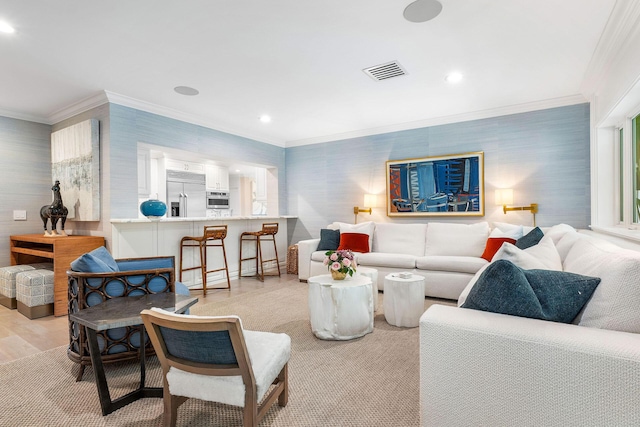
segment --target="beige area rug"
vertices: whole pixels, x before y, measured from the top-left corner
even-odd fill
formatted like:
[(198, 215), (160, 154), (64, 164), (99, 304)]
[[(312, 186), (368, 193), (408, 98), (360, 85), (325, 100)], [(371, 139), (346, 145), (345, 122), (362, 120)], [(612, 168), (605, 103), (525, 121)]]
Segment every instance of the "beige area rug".
[[(289, 364), (289, 403), (284, 409), (274, 405), (260, 426), (419, 426), (419, 329), (394, 328), (384, 321), (381, 293), (379, 309), (376, 313), (374, 332), (352, 341), (322, 341), (313, 336), (308, 319), (307, 284), (289, 281), (285, 283), (194, 308), (191, 314), (212, 315), (237, 314), (242, 318), (244, 327), (248, 329), (288, 333), (292, 339), (292, 354)], [(67, 358), (65, 346), (0, 365), (0, 426), (162, 426), (162, 400), (153, 398), (139, 400), (103, 418), (101, 414), (92, 368), (87, 368), (83, 381), (75, 383), (76, 365)], [(241, 408), (190, 399), (181, 406), (178, 413), (178, 426), (242, 426)], [(107, 364), (106, 371), (112, 398), (119, 397), (137, 386), (139, 379), (138, 363)], [(161, 386), (161, 372), (156, 357), (148, 360), (147, 385)]]

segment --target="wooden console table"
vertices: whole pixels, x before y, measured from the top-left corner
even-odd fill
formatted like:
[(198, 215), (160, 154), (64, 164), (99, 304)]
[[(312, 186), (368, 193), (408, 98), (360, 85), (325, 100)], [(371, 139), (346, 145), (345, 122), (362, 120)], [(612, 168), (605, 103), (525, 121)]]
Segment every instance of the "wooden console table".
[(83, 254), (104, 245), (104, 238), (99, 236), (80, 236), (76, 235), (47, 237), (41, 234), (30, 234), (26, 235), (10, 235), (10, 257), (11, 265), (26, 264), (45, 262), (52, 262), (54, 270), (54, 316), (68, 315), (68, 287), (67, 272), (70, 268), (70, 263)]

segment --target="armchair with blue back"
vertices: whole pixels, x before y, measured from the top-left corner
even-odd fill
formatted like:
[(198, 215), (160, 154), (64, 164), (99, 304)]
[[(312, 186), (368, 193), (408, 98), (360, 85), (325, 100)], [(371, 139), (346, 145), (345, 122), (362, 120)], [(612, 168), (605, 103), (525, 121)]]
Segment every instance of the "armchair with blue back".
[[(174, 292), (178, 294), (189, 295), (189, 290), (184, 284), (175, 281), (175, 261), (173, 256), (124, 259), (115, 260), (104, 246), (83, 255), (71, 263), (71, 270), (67, 272), (68, 278), (68, 313), (76, 313), (80, 310), (99, 304), (109, 299), (164, 292)], [(107, 363), (138, 358), (140, 345), (140, 333), (138, 327), (120, 327), (98, 332), (98, 339), (103, 362)], [(67, 352), (68, 358), (81, 365), (76, 380), (80, 382), (86, 365), (90, 365), (91, 361), (84, 328), (69, 319), (69, 330), (70, 342)], [(145, 352), (153, 355), (153, 347), (145, 336)]]

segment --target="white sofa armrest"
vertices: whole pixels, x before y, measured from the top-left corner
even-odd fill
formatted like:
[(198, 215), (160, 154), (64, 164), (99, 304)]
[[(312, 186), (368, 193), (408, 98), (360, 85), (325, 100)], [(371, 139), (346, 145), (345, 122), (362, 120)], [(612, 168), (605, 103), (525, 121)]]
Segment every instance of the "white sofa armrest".
[(302, 240), (297, 243), (298, 247), (298, 274), (299, 280), (307, 280), (310, 276), (311, 254), (316, 251), (321, 238), (316, 238), (314, 239)]
[(637, 401), (638, 387), (640, 383), (640, 335), (518, 317), (448, 306), (433, 305), (420, 318), (420, 364), (421, 418), (423, 426), (516, 426), (567, 426), (640, 425), (640, 406)]

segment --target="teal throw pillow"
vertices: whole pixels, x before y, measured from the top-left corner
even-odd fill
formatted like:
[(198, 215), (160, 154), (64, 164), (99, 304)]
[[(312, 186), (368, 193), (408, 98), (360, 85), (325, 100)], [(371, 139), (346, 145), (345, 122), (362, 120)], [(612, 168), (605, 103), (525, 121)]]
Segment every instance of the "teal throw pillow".
[(537, 245), (544, 236), (544, 234), (539, 227), (535, 227), (535, 228), (525, 235), (516, 241), (515, 246), (520, 249), (525, 249)]
[(73, 271), (89, 273), (102, 273), (119, 271), (119, 267), (114, 259), (104, 246), (102, 246), (88, 253), (82, 255), (71, 263), (71, 268)]
[(323, 251), (332, 250), (337, 250), (339, 246), (340, 242), (340, 230), (322, 229), (320, 231), (320, 241), (317, 249), (318, 251), (323, 250)]
[(506, 260), (497, 260), (488, 266), (475, 283), (462, 307), (523, 317), (547, 320), (565, 323), (571, 323), (589, 299), (600, 282), (600, 278), (553, 270), (525, 270)]

